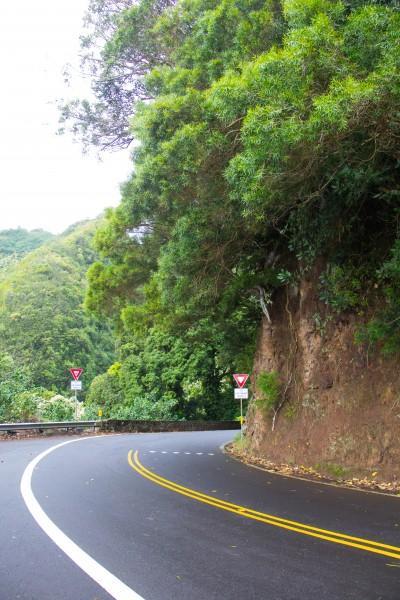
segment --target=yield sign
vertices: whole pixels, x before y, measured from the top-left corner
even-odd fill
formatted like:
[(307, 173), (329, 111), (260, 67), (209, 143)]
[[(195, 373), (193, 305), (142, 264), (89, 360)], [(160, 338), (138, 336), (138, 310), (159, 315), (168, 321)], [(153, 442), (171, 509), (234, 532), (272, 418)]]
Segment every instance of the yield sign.
[(81, 368), (71, 368), (69, 370), (74, 380), (78, 380), (83, 371), (83, 369)]
[(246, 383), (249, 376), (249, 374), (233, 374), (233, 376), (237, 384), (240, 388), (243, 388)]

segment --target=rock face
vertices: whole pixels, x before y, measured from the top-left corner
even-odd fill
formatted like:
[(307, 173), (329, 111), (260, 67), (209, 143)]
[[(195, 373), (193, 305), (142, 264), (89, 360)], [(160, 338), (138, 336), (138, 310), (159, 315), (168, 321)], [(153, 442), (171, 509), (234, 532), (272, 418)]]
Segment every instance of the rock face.
[(377, 351), (355, 344), (354, 334), (361, 321), (354, 315), (334, 315), (318, 300), (317, 289), (318, 278), (315, 274), (307, 280), (303, 280), (299, 287), (292, 287), (280, 292), (274, 300), (271, 312), (272, 325), (264, 318), (259, 337), (252, 379), (252, 386), (256, 397), (260, 395), (256, 382), (258, 374), (264, 371), (276, 371), (279, 375), (286, 400), (276, 419), (274, 431), (270, 430), (273, 416), (251, 404), (248, 413), (247, 439), (252, 453), (274, 461), (317, 467), (320, 471), (337, 475), (361, 475), (375, 470), (382, 479), (400, 479), (400, 372), (398, 359), (388, 359)]

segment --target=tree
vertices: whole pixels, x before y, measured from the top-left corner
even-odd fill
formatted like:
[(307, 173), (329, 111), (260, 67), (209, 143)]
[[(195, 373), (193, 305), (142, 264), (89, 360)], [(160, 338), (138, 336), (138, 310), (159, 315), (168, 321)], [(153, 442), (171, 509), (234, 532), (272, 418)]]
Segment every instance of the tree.
[(155, 328), (149, 329), (143, 338), (136, 336), (129, 339), (121, 348), (120, 353), (121, 361), (110, 367), (106, 373), (97, 377), (93, 382), (85, 405), (90, 414), (95, 414), (96, 408), (102, 407), (104, 417), (144, 419), (230, 419), (235, 412), (236, 407), (232, 398), (231, 386), (226, 384), (227, 374), (218, 363), (218, 353), (216, 347), (216, 335), (212, 340), (209, 329), (205, 328), (207, 339), (201, 333), (200, 326), (196, 329), (192, 328), (183, 335), (172, 335)]
[(168, 48), (164, 46), (154, 27), (156, 20), (168, 7), (173, 5), (173, 0), (146, 0), (136, 3), (132, 0), (90, 0), (85, 22), (87, 33), (81, 37), (82, 60), (81, 65), (83, 71), (91, 78), (94, 101), (78, 98), (66, 103), (60, 102), (62, 132), (66, 124), (72, 122), (72, 131), (81, 138), (85, 147), (92, 145), (105, 149), (118, 149), (128, 146), (132, 140), (129, 124), (135, 101), (148, 99), (147, 91), (144, 85), (144, 77), (153, 67), (167, 61)]
[[(360, 295), (377, 282), (377, 275), (397, 237), (399, 201), (397, 175), (399, 123), (399, 51), (400, 15), (391, 4), (287, 0), (283, 4), (254, 0), (181, 0), (159, 12), (139, 44), (134, 36), (125, 36), (128, 11), (115, 20), (111, 46), (123, 39), (135, 57), (151, 40), (154, 31), (162, 56), (153, 55), (142, 81), (148, 99), (135, 102), (131, 133), (136, 139), (133, 174), (123, 188), (121, 205), (108, 213), (106, 224), (96, 237), (101, 260), (90, 269), (87, 305), (98, 313), (114, 314), (119, 327), (121, 345), (131, 349), (128, 355), (121, 354), (121, 371), (132, 374), (132, 390), (140, 379), (136, 357), (145, 351), (146, 339), (170, 336), (169, 352), (177, 355), (188, 331), (197, 330), (197, 323), (207, 323), (207, 343), (216, 350), (216, 363), (223, 371), (234, 364), (238, 333), (244, 330), (244, 360), (248, 360), (262, 309), (265, 315), (280, 286), (290, 287), (319, 260), (327, 267), (321, 279), (321, 297), (345, 310), (356, 307), (340, 303), (337, 292), (350, 286)], [(102, 66), (113, 69), (115, 55), (107, 54), (110, 61)], [(139, 2), (134, 11), (148, 9), (147, 2)], [(145, 372), (154, 376), (158, 363)], [(178, 394), (172, 397), (179, 415)]]

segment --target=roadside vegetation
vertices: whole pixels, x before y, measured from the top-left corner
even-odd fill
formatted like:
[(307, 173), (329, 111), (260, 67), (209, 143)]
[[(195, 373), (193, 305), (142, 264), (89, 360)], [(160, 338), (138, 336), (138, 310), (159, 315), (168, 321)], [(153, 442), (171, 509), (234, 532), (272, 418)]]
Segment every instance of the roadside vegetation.
[[(400, 303), (399, 180), (400, 16), (396, 2), (305, 0), (265, 1), (127, 0), (91, 3), (83, 45), (84, 66), (91, 74), (96, 103), (78, 100), (63, 108), (64, 127), (71, 126), (86, 146), (122, 148), (134, 140), (132, 177), (123, 185), (121, 205), (109, 212), (94, 241), (102, 259), (90, 267), (86, 305), (93, 313), (114, 319), (118, 333), (118, 363), (93, 383), (108, 412), (137, 415), (162, 414), (169, 417), (226, 416), (235, 411), (228, 373), (250, 369), (262, 314), (268, 319), (278, 289), (293, 287), (318, 264), (321, 270), (319, 294), (331, 313), (354, 312), (365, 317), (358, 341), (396, 353), (400, 347)], [(280, 406), (275, 389), (272, 405)]]
[(68, 367), (83, 366), (85, 374), (85, 383), (88, 387), (92, 379), (113, 361), (114, 341), (110, 325), (106, 321), (97, 319), (84, 310), (83, 303), (86, 286), (86, 269), (97, 258), (91, 244), (97, 222), (77, 224), (62, 235), (48, 241), (52, 236), (41, 236), (42, 244), (30, 252), (28, 242), (24, 251), (19, 251), (21, 230), (14, 230), (15, 238), (10, 231), (0, 233), (0, 241), (7, 239), (9, 256), (13, 256), (13, 262), (0, 266), (0, 421), (69, 420), (74, 414), (74, 403), (70, 399)]
[[(95, 100), (78, 99), (61, 107), (62, 128), (71, 128), (87, 147), (118, 150), (132, 143), (132, 174), (122, 187), (121, 205), (109, 211), (94, 236), (97, 256), (84, 254), (79, 265), (90, 264), (85, 304), (87, 312), (66, 313), (57, 294), (57, 275), (71, 256), (32, 254), (15, 268), (38, 272), (38, 287), (28, 289), (16, 270), (2, 286), (2, 340), (6, 349), (34, 385), (65, 385), (61, 366), (73, 361), (85, 367), (92, 384), (86, 400), (88, 412), (103, 406), (104, 416), (144, 418), (230, 418), (238, 412), (232, 397), (231, 372), (250, 372), (261, 318), (270, 319), (270, 309), (279, 290), (293, 288), (318, 265), (320, 298), (332, 314), (352, 312), (364, 318), (357, 341), (393, 354), (400, 350), (400, 198), (399, 185), (400, 15), (397, 2), (316, 0), (91, 0), (82, 41), (83, 67), (91, 78)], [(38, 312), (21, 309), (27, 294), (38, 294), (42, 278), (54, 283), (53, 295)], [(82, 287), (73, 282), (72, 268), (70, 285), (63, 284), (62, 301), (78, 310)], [(274, 374), (264, 395), (267, 408), (279, 406), (279, 387)], [(116, 357), (112, 359), (107, 335), (100, 323), (112, 321), (116, 337)], [(35, 336), (28, 339), (25, 333), (28, 322), (36, 322)], [(60, 313), (72, 316), (58, 320), (53, 302), (60, 302)], [(46, 365), (41, 377), (27, 364)], [(55, 345), (48, 322), (59, 325)], [(71, 236), (69, 243), (78, 251), (79, 243)], [(21, 293), (12, 297), (11, 285)]]

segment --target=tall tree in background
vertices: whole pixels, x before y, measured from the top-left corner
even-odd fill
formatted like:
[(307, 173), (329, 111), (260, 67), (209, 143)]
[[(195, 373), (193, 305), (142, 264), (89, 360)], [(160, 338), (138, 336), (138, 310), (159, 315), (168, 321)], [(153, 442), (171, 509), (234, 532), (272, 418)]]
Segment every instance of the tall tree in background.
[(154, 24), (165, 9), (173, 4), (173, 0), (148, 0), (137, 3), (132, 0), (90, 0), (89, 6), (85, 20), (86, 32), (81, 38), (82, 59), (81, 64), (82, 69), (92, 82), (93, 102), (86, 100), (76, 99), (66, 103), (60, 103), (62, 132), (66, 123), (73, 123), (72, 129), (82, 140), (84, 147), (94, 145), (100, 149), (117, 150), (128, 146), (132, 140), (129, 122), (135, 103), (139, 100), (145, 100), (150, 98), (143, 79), (154, 67), (167, 62), (168, 50), (161, 37), (155, 34)]

